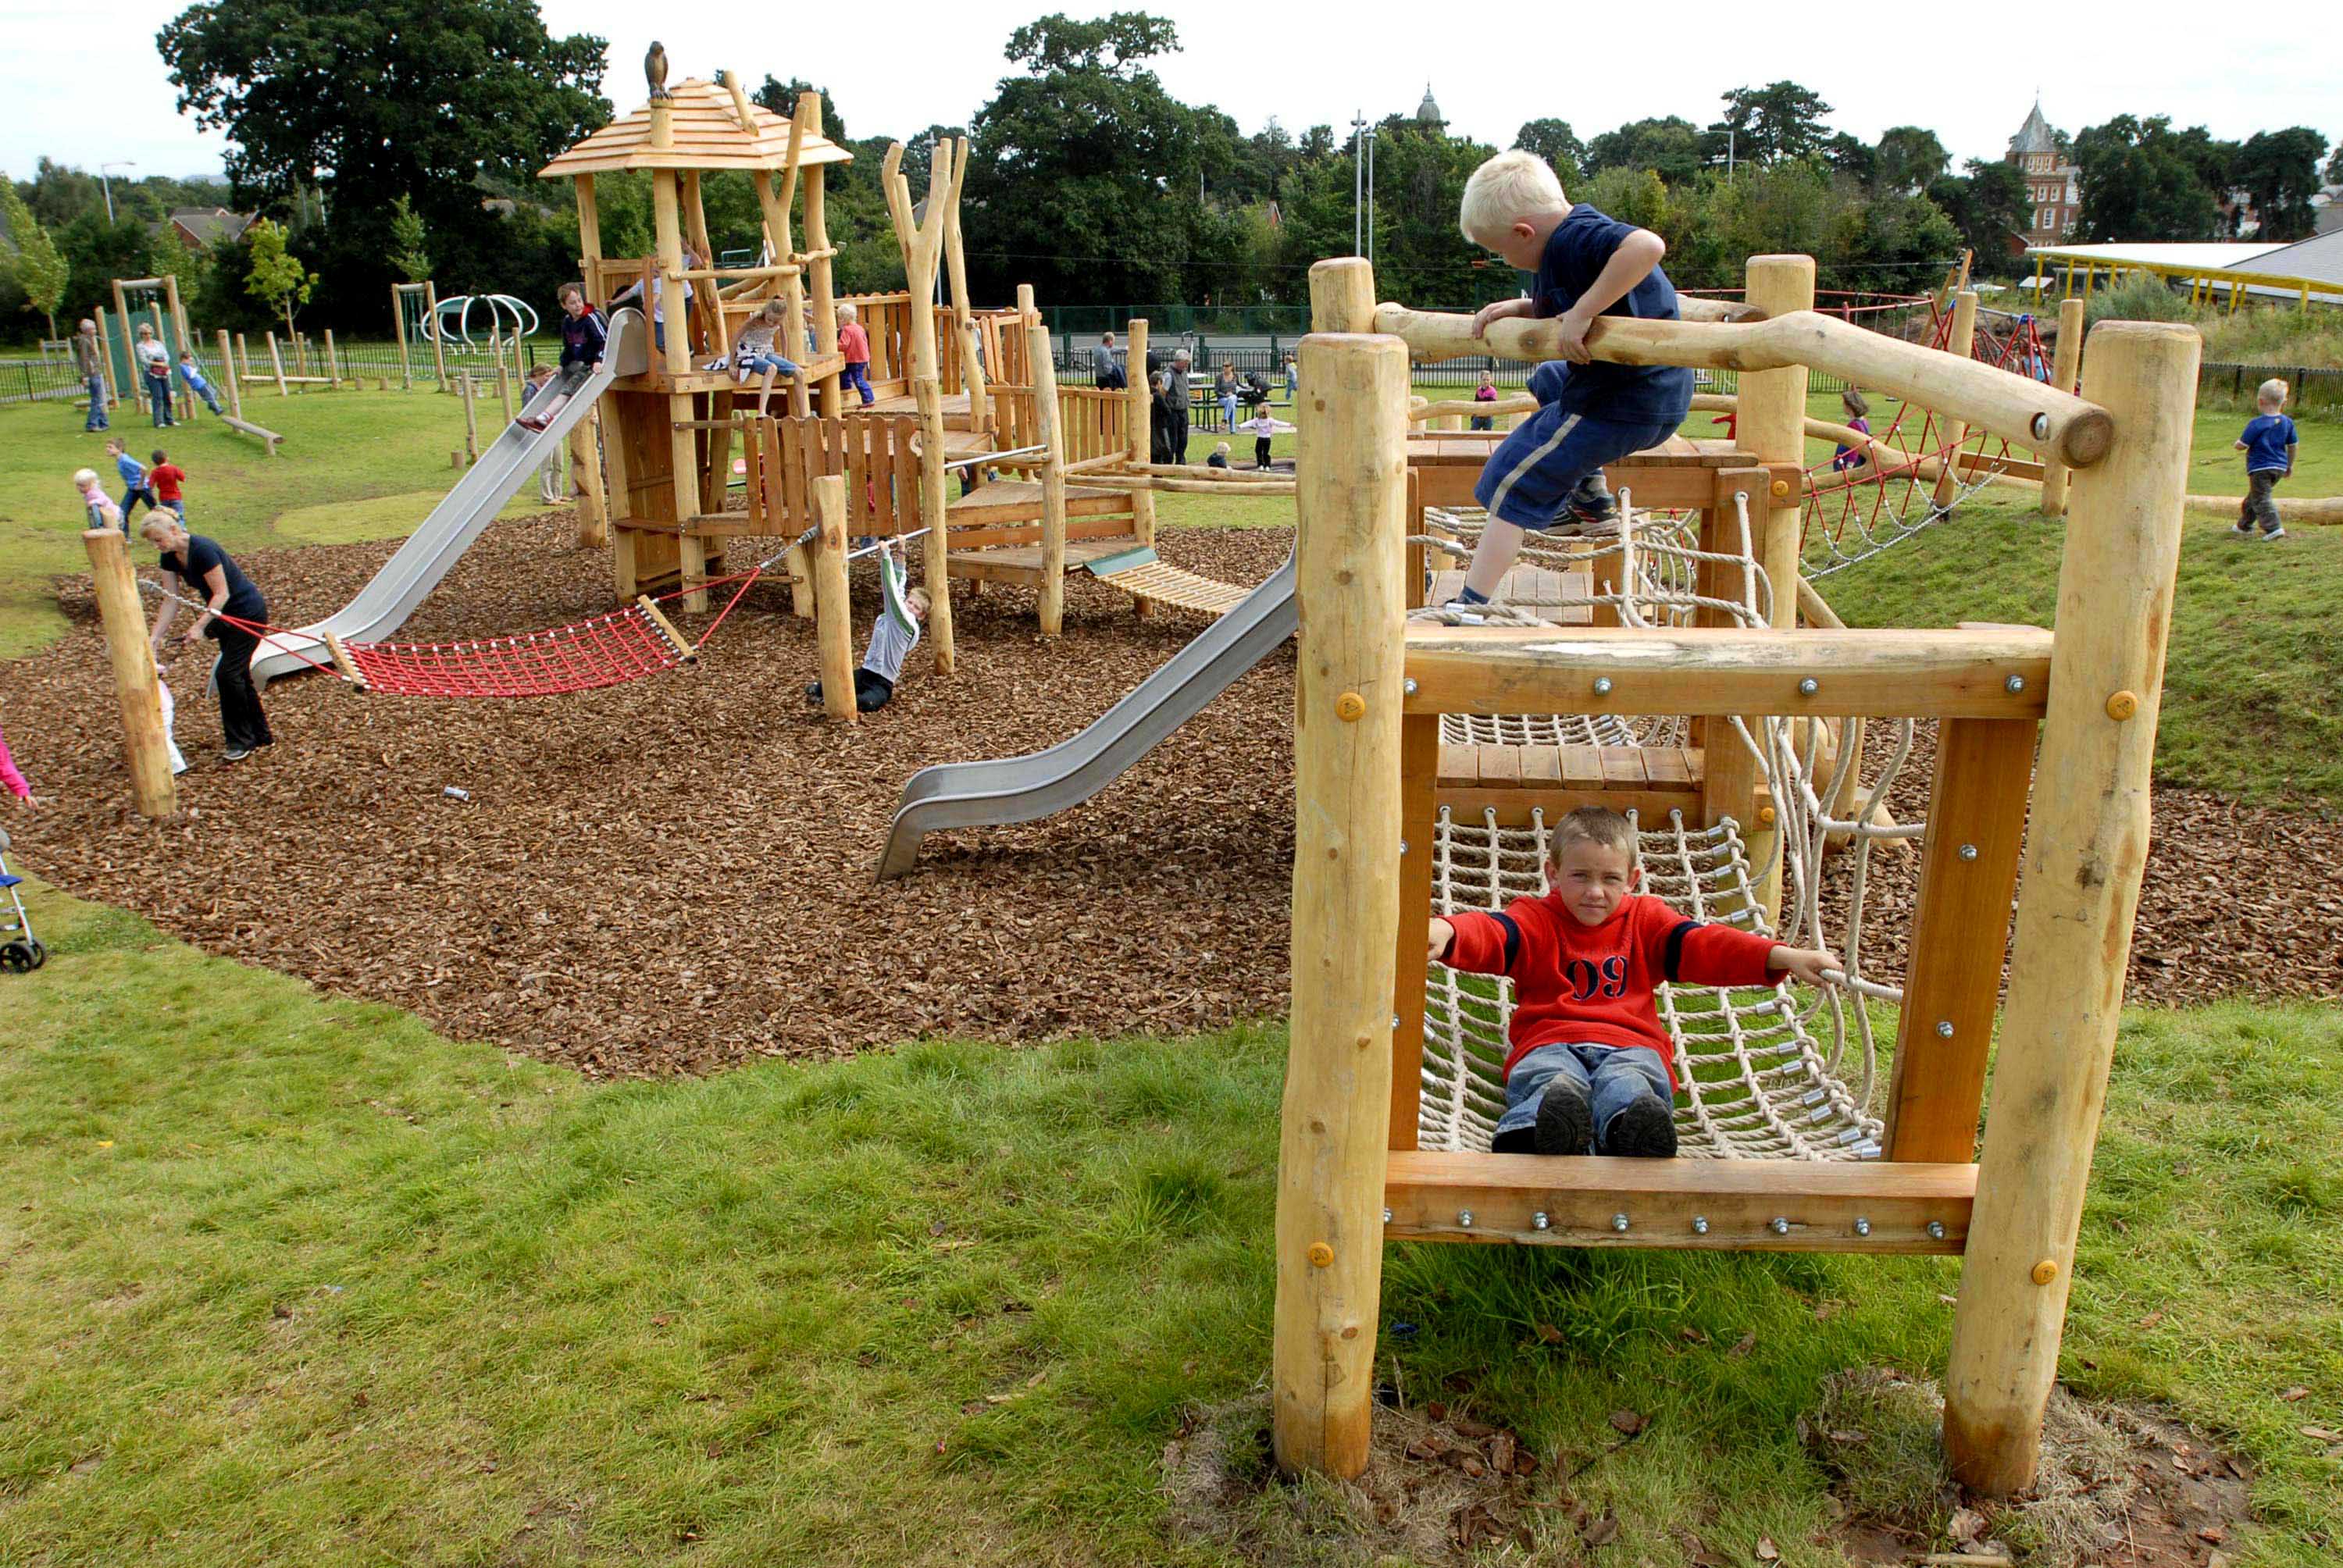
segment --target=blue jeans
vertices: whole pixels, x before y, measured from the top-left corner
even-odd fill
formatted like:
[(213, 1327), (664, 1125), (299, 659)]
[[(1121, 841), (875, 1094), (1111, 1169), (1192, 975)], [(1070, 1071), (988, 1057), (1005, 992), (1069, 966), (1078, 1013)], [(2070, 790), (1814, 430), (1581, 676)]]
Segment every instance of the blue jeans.
[(168, 375), (159, 377), (151, 376), (145, 377), (146, 389), (151, 404), (154, 426), (157, 427), (168, 427), (175, 423), (171, 412), (171, 393)]
[(102, 373), (91, 375), (86, 381), (89, 405), (85, 431), (96, 431), (107, 429), (110, 426), (107, 411), (107, 394), (105, 377)]
[(1557, 400), (1566, 383), (1566, 365), (1543, 364), (1532, 374), (1529, 389), (1541, 400), (1537, 412), (1510, 433), (1490, 458), (1475, 486), (1475, 498), (1493, 517), (1524, 529), (1543, 530), (1559, 520), (1573, 490), (1590, 475), (1620, 457), (1657, 446), (1674, 433), (1681, 419), (1622, 421), (1563, 411)]
[(1224, 416), (1225, 427), (1232, 431), (1235, 427), (1237, 419), (1238, 399), (1234, 393), (1222, 395), (1219, 400)]
[(751, 355), (739, 362), (739, 370), (745, 375), (759, 374), (769, 369), (779, 377), (794, 377), (799, 373), (799, 366), (776, 354)]
[(135, 503), (143, 499), (152, 512), (162, 508), (150, 485), (126, 488), (120, 506), (126, 532), (130, 532), (129, 526)]
[(868, 377), (868, 361), (844, 363), (841, 374), (841, 386), (858, 390), (863, 405), (868, 406), (876, 401), (875, 393)]
[(1557, 1042), (1534, 1049), (1515, 1063), (1506, 1081), (1507, 1109), (1494, 1130), (1500, 1135), (1534, 1127), (1546, 1088), (1558, 1078), (1575, 1089), (1590, 1101), (1596, 1150), (1602, 1149), (1611, 1121), (1634, 1101), (1649, 1095), (1668, 1106), (1673, 1097), (1665, 1066), (1657, 1053), (1646, 1048)]
[(222, 414), (222, 409), (216, 392), (207, 383), (198, 384), (191, 378), (182, 370), (180, 374), (182, 382), (187, 389), (200, 398), (215, 415)]

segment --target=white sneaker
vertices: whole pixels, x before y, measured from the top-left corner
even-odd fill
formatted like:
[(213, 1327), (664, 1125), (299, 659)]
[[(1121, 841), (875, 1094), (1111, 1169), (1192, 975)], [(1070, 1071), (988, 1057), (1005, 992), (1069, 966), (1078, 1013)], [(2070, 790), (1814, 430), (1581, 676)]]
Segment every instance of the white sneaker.
[(2288, 538), (2287, 531), (2281, 527), (2262, 535), (2263, 542), (2274, 542)]
[(2255, 530), (2252, 526), (2241, 521), (2232, 526), (2227, 532), (2231, 538), (2240, 539), (2254, 538)]

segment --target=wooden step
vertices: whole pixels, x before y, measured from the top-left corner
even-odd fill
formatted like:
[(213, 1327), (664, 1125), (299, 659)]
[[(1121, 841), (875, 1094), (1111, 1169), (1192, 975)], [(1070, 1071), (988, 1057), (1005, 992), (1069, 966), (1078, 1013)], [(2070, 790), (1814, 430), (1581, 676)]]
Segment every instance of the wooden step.
[(1615, 788), (1695, 796), (1703, 783), (1704, 749), (1698, 748), (1639, 748), (1624, 746), (1459, 744), (1443, 742), (1440, 748), (1437, 784), (1441, 789), (1598, 790)]

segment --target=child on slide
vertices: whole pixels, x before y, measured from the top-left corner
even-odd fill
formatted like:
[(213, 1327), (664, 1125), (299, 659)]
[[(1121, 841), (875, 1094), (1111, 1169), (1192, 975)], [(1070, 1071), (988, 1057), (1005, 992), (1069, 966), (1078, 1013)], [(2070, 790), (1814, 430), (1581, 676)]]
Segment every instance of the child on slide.
[[(608, 323), (600, 312), (588, 306), (582, 284), (566, 282), (558, 294), (565, 316), (560, 327), (563, 347), (559, 361), (560, 387), (558, 394), (535, 411), (519, 417), (515, 423), (531, 430), (545, 431), (565, 406), (578, 386), (601, 370), (607, 349)], [(531, 386), (541, 386), (541, 379), (532, 376)]]
[(1492, 1141), (1493, 1152), (1668, 1158), (1675, 1155), (1673, 1041), (1657, 1019), (1654, 990), (1663, 980), (1719, 986), (1761, 986), (1785, 973), (1818, 985), (1840, 960), (1827, 951), (1790, 948), (1732, 927), (1686, 920), (1657, 898), (1636, 894), (1635, 830), (1626, 818), (1602, 807), (1583, 807), (1564, 816), (1551, 835), (1544, 896), (1517, 900), (1501, 912), (1462, 911), (1429, 921), (1428, 956), (1463, 971), (1509, 976), (1516, 988), (1504, 1070), (1507, 1106)]

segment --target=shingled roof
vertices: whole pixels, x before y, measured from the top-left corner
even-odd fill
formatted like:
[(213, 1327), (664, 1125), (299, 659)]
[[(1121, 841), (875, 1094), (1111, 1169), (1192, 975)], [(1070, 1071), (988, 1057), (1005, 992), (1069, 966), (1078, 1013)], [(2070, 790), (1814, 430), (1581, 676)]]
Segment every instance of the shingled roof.
[[(599, 129), (548, 163), (538, 174), (548, 179), (628, 169), (710, 169), (780, 170), (787, 166), (791, 121), (751, 102), (750, 114), (757, 126), (753, 136), (740, 126), (730, 94), (714, 82), (689, 77), (671, 89), (671, 146), (652, 146), (650, 106), (645, 106)], [(799, 166), (851, 161), (850, 152), (818, 134), (808, 134), (799, 150)]]

